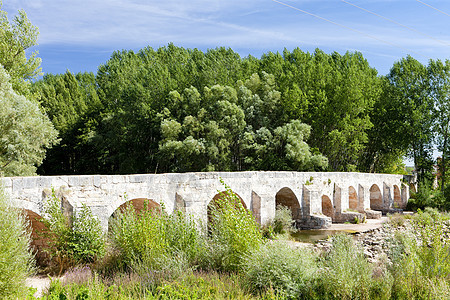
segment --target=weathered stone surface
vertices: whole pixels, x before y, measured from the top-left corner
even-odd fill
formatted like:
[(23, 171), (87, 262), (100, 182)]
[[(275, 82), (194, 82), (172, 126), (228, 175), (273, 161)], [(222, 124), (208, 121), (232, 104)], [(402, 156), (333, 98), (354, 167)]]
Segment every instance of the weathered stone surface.
[(355, 218), (347, 213), (351, 206), (357, 210), (358, 218), (372, 209), (386, 211), (403, 209), (409, 197), (409, 185), (402, 184), (403, 175), (328, 172), (267, 172), (252, 171), (248, 172), (206, 172), (175, 174), (104, 175), (20, 177), (0, 178), (0, 182), (16, 206), (33, 211), (37, 214), (42, 214), (42, 203), (52, 188), (64, 192), (65, 201), (72, 206), (75, 211), (84, 204), (91, 207), (106, 229), (109, 218), (119, 206), (130, 200), (138, 198), (147, 198), (164, 205), (169, 213), (180, 208), (205, 223), (207, 216), (207, 206), (214, 196), (225, 189), (219, 180), (222, 179), (242, 199), (246, 207), (252, 209), (257, 220), (263, 225), (274, 218), (276, 203), (285, 203), (291, 208), (299, 226), (311, 228), (326, 227), (332, 221), (342, 221), (342, 218)]
[(343, 212), (338, 214), (337, 213), (334, 219), (336, 223), (344, 223), (348, 222), (353, 223), (360, 223), (364, 222), (365, 216), (363, 213), (349, 211), (345, 211), (347, 212)]
[(369, 210), (365, 210), (365, 212), (367, 219), (380, 219), (382, 217), (382, 213), (381, 211)]

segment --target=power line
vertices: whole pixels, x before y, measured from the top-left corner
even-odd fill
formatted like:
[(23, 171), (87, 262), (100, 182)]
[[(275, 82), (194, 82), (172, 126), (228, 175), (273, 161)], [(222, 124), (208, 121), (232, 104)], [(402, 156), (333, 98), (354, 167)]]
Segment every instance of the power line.
[(409, 30), (420, 34), (424, 36), (434, 40), (440, 43), (445, 45), (450, 46), (450, 43), (440, 40), (428, 34), (422, 32), (413, 28), (402, 24), (396, 21), (383, 16), (371, 11), (344, 0), (340, 0), (343, 2), (350, 5), (369, 13), (381, 18), (392, 23), (405, 28)]
[(279, 1), (277, 0), (270, 0), (284, 6), (309, 15), (330, 23), (332, 24), (340, 27), (357, 33), (362, 35), (376, 40), (389, 45), (403, 50), (407, 52), (413, 53), (420, 56), (425, 57), (419, 53), (416, 52), (403, 47), (398, 45), (384, 40), (374, 36), (368, 34), (358, 30), (339, 23), (333, 21), (312, 13), (306, 11), (290, 5)]
[(448, 16), (450, 16), (450, 14), (447, 13), (428, 4), (418, 0), (415, 0), (418, 2), (435, 10), (439, 12)]

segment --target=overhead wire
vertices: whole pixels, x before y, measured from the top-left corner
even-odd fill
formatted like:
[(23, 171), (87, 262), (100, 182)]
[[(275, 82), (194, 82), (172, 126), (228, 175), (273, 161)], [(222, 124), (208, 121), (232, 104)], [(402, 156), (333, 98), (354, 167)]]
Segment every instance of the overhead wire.
[(340, 0), (343, 2), (371, 14), (381, 18), (392, 23), (417, 33), (434, 40), (440, 43), (445, 45), (450, 46), (450, 43), (440, 40), (426, 33), (424, 33), (420, 31), (391, 19), (383, 16), (372, 11), (366, 9), (354, 4), (344, 0)]
[(384, 40), (372, 35), (366, 33), (348, 26), (344, 25), (328, 19), (312, 13), (306, 11), (277, 0), (271, 0), (271, 1), (287, 7), (303, 13), (312, 16), (340, 27), (357, 33), (370, 38), (374, 39), (378, 41), (389, 45), (403, 50), (410, 53), (413, 53), (420, 56), (424, 57), (426, 57), (421, 54), (391, 42)]
[(450, 14), (447, 13), (443, 11), (428, 4), (424, 2), (417, 0), (416, 1), (418, 2), (435, 10), (445, 15), (450, 16)]

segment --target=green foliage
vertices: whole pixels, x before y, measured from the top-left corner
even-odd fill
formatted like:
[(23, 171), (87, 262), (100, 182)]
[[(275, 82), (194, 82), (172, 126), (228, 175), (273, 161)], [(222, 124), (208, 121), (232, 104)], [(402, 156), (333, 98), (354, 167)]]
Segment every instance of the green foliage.
[(251, 212), (243, 207), (239, 198), (229, 187), (225, 185), (226, 190), (221, 194), (222, 196), (214, 204), (210, 205), (210, 214), (208, 240), (207, 248), (204, 260), (206, 259), (207, 267), (225, 271), (238, 271), (242, 266), (244, 257), (253, 249), (258, 249), (263, 242), (263, 238), (258, 225)]
[(391, 89), (391, 96), (392, 102), (399, 106), (402, 111), (402, 116), (400, 125), (408, 146), (408, 156), (414, 159), (415, 168), (419, 177), (419, 181), (423, 181), (431, 170), (433, 165), (430, 150), (433, 137), (432, 129), (433, 123), (433, 110), (434, 102), (430, 91), (429, 74), (426, 67), (410, 56), (407, 57), (395, 63), (387, 77), (390, 83)]
[(393, 290), (394, 296), (398, 298), (421, 299), (447, 299), (450, 295), (450, 284), (449, 280), (450, 270), (450, 262), (449, 258), (450, 248), (448, 241), (449, 229), (448, 224), (449, 216), (440, 213), (435, 209), (427, 209), (423, 212), (419, 210), (412, 220), (413, 228), (417, 235), (413, 236), (404, 234), (396, 236), (395, 245), (391, 250), (391, 255), (395, 258), (392, 272), (395, 279)]
[(37, 165), (41, 164), (45, 156), (46, 148), (49, 148), (56, 143), (56, 137), (57, 133), (48, 119), (46, 115), (42, 113), (38, 103), (16, 93), (13, 89), (10, 82), (10, 77), (6, 72), (4, 68), (0, 65), (0, 106), (2, 109), (0, 111), (0, 174), (4, 176), (15, 176), (34, 175)]
[(135, 270), (141, 270), (149, 269), (153, 270), (176, 269), (182, 270), (194, 265), (201, 251), (203, 239), (193, 219), (180, 211), (175, 212), (169, 216), (165, 210), (160, 211), (156, 209), (151, 210), (145, 209), (137, 214), (131, 204), (124, 212), (120, 212), (110, 220), (110, 238), (113, 248), (118, 252), (119, 262), (126, 266), (135, 268)]
[(389, 224), (395, 227), (400, 227), (404, 225), (405, 223), (405, 216), (401, 214), (397, 213), (395, 213), (391, 215), (388, 215), (389, 219)]
[(104, 254), (105, 244), (102, 228), (100, 222), (92, 213), (89, 207), (85, 205), (72, 217), (64, 214), (61, 205), (61, 201), (57, 198), (54, 189), (51, 198), (47, 198), (47, 202), (44, 208), (45, 216), (42, 220), (46, 226), (43, 231), (44, 236), (49, 239), (48, 242), (49, 247), (45, 250), (49, 253), (51, 259), (59, 268), (59, 273), (71, 266), (82, 264), (93, 263)]
[(104, 254), (105, 246), (105, 242), (101, 225), (99, 220), (95, 217), (94, 217), (90, 208), (83, 204), (73, 217), (72, 221), (71, 240), (69, 247), (72, 248), (72, 258), (78, 263), (85, 264), (94, 262)]
[(11, 77), (11, 83), (14, 90), (19, 94), (29, 96), (28, 85), (28, 80), (33, 79), (41, 74), (40, 63), (41, 65), (41, 59), (37, 57), (38, 52), (34, 51), (27, 59), (26, 50), (36, 45), (39, 33), (38, 28), (32, 25), (26, 14), (23, 10), (19, 10), (18, 15), (15, 16), (12, 22), (9, 21), (6, 12), (2, 10), (2, 3), (0, 0), (0, 64), (7, 72)]
[(0, 186), (0, 277), (0, 298), (5, 299), (18, 299), (24, 297), (26, 293), (25, 280), (33, 271), (34, 262), (30, 246), (31, 241), (30, 234), (27, 230), (27, 222), (24, 216), (16, 209), (11, 206), (2, 186)]
[(445, 196), (448, 195), (439, 190), (435, 190), (431, 189), (430, 184), (425, 180), (421, 185), (418, 192), (411, 195), (407, 205), (407, 209), (415, 211), (419, 209), (424, 209), (427, 207), (433, 208), (437, 208), (441, 210), (446, 210), (450, 208), (450, 203)]
[(261, 69), (275, 76), (283, 97), (283, 107), (285, 111), (281, 116), (293, 119), (300, 119), (311, 126), (311, 137), (308, 143), (329, 159), (329, 168), (334, 171), (344, 170), (349, 171), (354, 170), (368, 140), (366, 131), (372, 127), (369, 113), (375, 100), (379, 97), (381, 90), (380, 82), (375, 69), (371, 68), (361, 54), (347, 52), (344, 56), (337, 53), (327, 54), (318, 49), (313, 53), (306, 53), (297, 48), (290, 52), (286, 50), (282, 54), (267, 53), (261, 59)]
[(433, 119), (435, 120), (433, 130), (437, 136), (435, 140), (438, 150), (442, 152), (442, 158), (438, 159), (439, 171), (441, 179), (440, 185), (443, 192), (446, 184), (446, 171), (449, 147), (450, 129), (450, 120), (449, 116), (450, 112), (450, 103), (449, 99), (450, 93), (450, 60), (446, 59), (445, 63), (439, 60), (430, 60), (427, 70), (428, 70), (431, 89), (431, 93), (434, 99)]
[[(310, 127), (299, 120), (293, 120), (284, 124), (275, 118), (281, 99), (281, 94), (275, 89), (274, 76), (264, 73), (261, 79), (258, 74), (254, 74), (244, 83), (238, 82), (238, 90), (229, 86), (214, 85), (210, 88), (204, 87), (202, 94), (194, 86), (184, 90), (183, 94), (173, 91), (169, 93), (169, 103), (162, 114), (164, 118), (161, 123), (161, 135), (162, 139), (159, 146), (159, 152), (161, 156), (160, 165), (162, 169), (176, 172), (201, 170), (202, 171), (254, 169), (263, 170), (309, 170), (322, 169), (327, 166), (327, 159), (318, 153), (312, 153), (306, 141), (310, 133)], [(280, 124), (279, 128), (274, 126)]]
[(318, 49), (312, 53), (304, 52), (298, 48), (280, 53), (267, 52), (259, 59), (250, 56), (243, 59), (231, 49), (219, 48), (203, 52), (197, 49), (187, 49), (170, 44), (157, 50), (147, 47), (138, 51), (115, 51), (109, 60), (100, 66), (97, 74), (77, 74), (47, 75), (33, 86), (32, 92), (38, 95), (56, 128), (61, 131), (62, 144), (49, 153), (48, 160), (39, 171), (46, 174), (67, 173), (147, 173), (162, 172), (260, 170), (317, 170), (404, 173), (403, 158), (406, 154), (413, 159), (421, 181), (430, 176), (433, 162), (430, 150), (434, 136), (445, 161), (448, 147), (448, 125), (449, 61), (430, 61), (427, 67), (409, 56), (395, 63), (387, 76), (379, 76), (360, 53), (328, 54)]
[(292, 213), (291, 209), (287, 207), (282, 205), (278, 205), (276, 208), (275, 213), (275, 217), (273, 221), (273, 230), (275, 234), (283, 234), (287, 232), (295, 232), (296, 230), (294, 226), (294, 221), (292, 217)]
[(265, 243), (259, 248), (254, 249), (246, 256), (243, 269), (249, 289), (255, 292), (262, 291), (266, 291), (272, 287), (278, 294), (285, 296), (290, 299), (300, 299), (309, 298), (311, 291), (311, 284), (318, 271), (317, 256), (308, 249), (293, 249), (282, 242)]
[(362, 249), (355, 245), (350, 235), (341, 234), (333, 237), (331, 250), (325, 257), (323, 261), (324, 270), (320, 273), (320, 278), (315, 289), (318, 297), (329, 299), (389, 299), (391, 295), (392, 277), (386, 270), (382, 271), (380, 277), (374, 277), (374, 269), (364, 256)]
[(45, 293), (46, 299), (111, 299), (115, 300), (134, 299), (247, 299), (285, 299), (277, 296), (270, 290), (257, 296), (252, 296), (241, 284), (241, 277), (233, 274), (224, 274), (213, 272), (206, 273), (200, 272), (190, 274), (186, 274), (174, 280), (165, 280), (163, 284), (157, 283), (147, 276), (141, 276), (135, 273), (123, 274), (117, 274), (111, 278), (102, 278), (96, 274), (84, 269), (76, 269), (68, 273), (63, 280), (52, 280), (49, 290)]
[(38, 81), (31, 86), (31, 90), (39, 100), (53, 124), (58, 131), (62, 142), (48, 151), (46, 159), (39, 170), (40, 173), (48, 175), (57, 174), (75, 174), (82, 169), (90, 173), (98, 172), (100, 166), (98, 160), (99, 159), (97, 151), (99, 140), (95, 133), (95, 128), (98, 124), (102, 107), (97, 91), (94, 73), (83, 73), (73, 74), (68, 71), (64, 74), (58, 75), (46, 74), (42, 80)]

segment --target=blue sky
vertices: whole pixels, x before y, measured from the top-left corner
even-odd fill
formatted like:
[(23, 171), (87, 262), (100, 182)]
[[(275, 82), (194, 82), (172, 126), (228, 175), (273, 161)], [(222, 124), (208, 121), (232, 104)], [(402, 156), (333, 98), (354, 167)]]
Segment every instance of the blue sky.
[(382, 75), (387, 74), (392, 64), (409, 54), (425, 64), (430, 59), (450, 59), (450, 1), (419, 0), (300, 0), (296, 1), (280, 0), (231, 0), (227, 1), (213, 0), (168, 0), (160, 1), (146, 0), (3, 0), (3, 8), (11, 17), (20, 9), (24, 9), (33, 24), (40, 28), (39, 46), (33, 48), (38, 50), (43, 61), (42, 68), (44, 73), (63, 73), (68, 69), (73, 72), (86, 71), (96, 71), (98, 66), (107, 61), (114, 50), (129, 49), (137, 50), (147, 46), (157, 48), (172, 42), (178, 46), (204, 50), (221, 46), (230, 47), (244, 57), (250, 54), (257, 57), (269, 51), (275, 52), (298, 47), (304, 51), (313, 51), (317, 47), (328, 53), (333, 52), (360, 51)]

